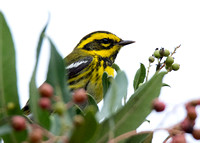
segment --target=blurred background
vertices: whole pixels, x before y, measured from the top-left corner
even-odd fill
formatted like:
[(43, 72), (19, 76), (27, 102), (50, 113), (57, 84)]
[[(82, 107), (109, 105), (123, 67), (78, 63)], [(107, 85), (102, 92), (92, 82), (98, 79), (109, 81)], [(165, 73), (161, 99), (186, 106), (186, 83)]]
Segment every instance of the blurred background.
[[(18, 84), (21, 106), (25, 104), (28, 99), (29, 91), (29, 83), (35, 62), (36, 52), (36, 48), (40, 32), (49, 19), (49, 25), (47, 30), (47, 34), (54, 42), (63, 58), (70, 53), (82, 37), (91, 32), (99, 30), (105, 30), (113, 33), (125, 40), (133, 40), (137, 42), (127, 46), (122, 49), (118, 55), (116, 62), (127, 74), (129, 81), (129, 95), (133, 94), (133, 82), (134, 76), (141, 63), (148, 67), (148, 57), (152, 55), (155, 49), (163, 47), (171, 51), (177, 46), (182, 44), (175, 55), (175, 62), (180, 64), (180, 70), (176, 72), (171, 72), (164, 78), (164, 82), (172, 87), (164, 87), (161, 92), (160, 99), (167, 104), (167, 109), (161, 113), (152, 112), (147, 118), (151, 123), (145, 122), (137, 131), (153, 130), (159, 128), (164, 128), (169, 127), (183, 120), (186, 114), (184, 104), (188, 101), (195, 99), (200, 98), (199, 91), (198, 92), (200, 78), (199, 73), (200, 23), (199, 16), (200, 18), (199, 0), (166, 0), (122, 0), (103, 0), (99, 1), (89, 0), (79, 0), (67, 1), (61, 0), (57, 1), (49, 0), (33, 0), (35, 1), (20, 0), (16, 1), (12, 0), (0, 1), (0, 9), (4, 14), (9, 25), (13, 36), (16, 50)], [(48, 42), (45, 42), (42, 50), (37, 78), (38, 87), (44, 81), (47, 69), (49, 54)], [(157, 131), (154, 136), (153, 143), (161, 143), (168, 135), (166, 131)], [(187, 142), (196, 143), (192, 136), (187, 135)], [(150, 76), (155, 72), (155, 64), (150, 69)], [(200, 119), (198, 118), (195, 128), (200, 128)], [(200, 113), (200, 107), (196, 110)]]

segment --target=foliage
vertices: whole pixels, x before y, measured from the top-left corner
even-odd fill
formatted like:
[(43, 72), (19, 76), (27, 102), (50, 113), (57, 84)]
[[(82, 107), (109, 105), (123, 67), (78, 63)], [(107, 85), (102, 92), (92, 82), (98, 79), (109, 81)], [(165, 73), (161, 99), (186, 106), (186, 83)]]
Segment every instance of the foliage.
[[(42, 139), (50, 142), (89, 143), (101, 143), (110, 142), (130, 143), (134, 142), (143, 143), (148, 143), (152, 141), (153, 135), (153, 131), (136, 133), (136, 130), (145, 120), (152, 110), (152, 101), (160, 95), (161, 88), (168, 85), (162, 82), (163, 78), (170, 70), (161, 72), (161, 69), (165, 63), (161, 63), (162, 57), (159, 55), (159, 66), (157, 71), (150, 80), (148, 80), (149, 66), (146, 74), (146, 69), (144, 65), (140, 63), (140, 67), (136, 72), (133, 86), (135, 91), (127, 101), (127, 90), (128, 82), (125, 73), (117, 65), (113, 65), (116, 70), (117, 68), (117, 75), (113, 78), (104, 73), (102, 78), (103, 82), (104, 103), (102, 109), (100, 110), (91, 95), (88, 96), (89, 105), (83, 110), (73, 103), (72, 95), (66, 82), (65, 66), (62, 58), (57, 51), (55, 46), (51, 39), (47, 36), (45, 34), (48, 24), (45, 26), (40, 35), (37, 49), (36, 62), (29, 86), (30, 94), (30, 107), (33, 119), (24, 115), (20, 109), (17, 88), (17, 84), (15, 58), (15, 51), (12, 37), (8, 26), (2, 13), (0, 13), (0, 94), (0, 135), (5, 143), (19, 143), (23, 141), (31, 143), (33, 131), (37, 128), (41, 130), (43, 138)], [(42, 97), (41, 96), (36, 85), (36, 76), (40, 53), (44, 39), (50, 43), (50, 49), (51, 53), (46, 82), (52, 86), (54, 90), (54, 96), (50, 98), (51, 101), (50, 110), (42, 109), (38, 104), (38, 103)], [(27, 128), (22, 131), (17, 131), (13, 127), (11, 118), (17, 115), (25, 116)]]

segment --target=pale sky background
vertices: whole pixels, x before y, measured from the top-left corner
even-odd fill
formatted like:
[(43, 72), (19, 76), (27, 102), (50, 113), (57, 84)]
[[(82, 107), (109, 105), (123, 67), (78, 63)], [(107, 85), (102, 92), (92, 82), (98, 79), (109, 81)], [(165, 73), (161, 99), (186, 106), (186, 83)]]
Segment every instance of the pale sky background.
[[(193, 99), (199, 98), (199, 83), (200, 78), (199, 74), (200, 22), (200, 0), (146, 0), (103, 0), (99, 1), (91, 0), (77, 0), (69, 1), (59, 0), (55, 1), (51, 0), (36, 0), (32, 1), (22, 0), (15, 1), (7, 0), (6, 1), (0, 0), (0, 9), (6, 17), (12, 32), (16, 49), (18, 83), (20, 98), (22, 106), (25, 104), (28, 98), (28, 86), (35, 62), (36, 50), (39, 35), (46, 22), (50, 14), (50, 19), (47, 33), (53, 40), (63, 58), (70, 53), (82, 37), (91, 32), (99, 30), (105, 30), (113, 33), (125, 40), (133, 40), (137, 42), (123, 48), (118, 55), (116, 62), (127, 74), (129, 81), (129, 95), (133, 93), (132, 82), (136, 71), (142, 62), (148, 67), (148, 58), (153, 53), (155, 48), (163, 47), (171, 51), (180, 44), (182, 45), (175, 55), (175, 61), (181, 65), (180, 70), (176, 72), (172, 72), (164, 78), (164, 82), (170, 85), (171, 88), (166, 87), (162, 89), (160, 99), (167, 104), (167, 108), (165, 112), (159, 114), (152, 112), (148, 118), (151, 122), (142, 125), (138, 130), (152, 130), (159, 127), (162, 128), (168, 127), (177, 123), (185, 117), (184, 103)], [(47, 62), (49, 54), (48, 44), (44, 42), (37, 81), (39, 86), (45, 79), (45, 75), (47, 67)], [(163, 131), (155, 134), (153, 143), (160, 143), (167, 137), (167, 133)], [(193, 137), (188, 135), (186, 140), (190, 143), (194, 143)], [(196, 128), (200, 128), (200, 122), (198, 117)], [(151, 75), (154, 72), (155, 66), (151, 68)], [(200, 107), (197, 111), (200, 113)]]

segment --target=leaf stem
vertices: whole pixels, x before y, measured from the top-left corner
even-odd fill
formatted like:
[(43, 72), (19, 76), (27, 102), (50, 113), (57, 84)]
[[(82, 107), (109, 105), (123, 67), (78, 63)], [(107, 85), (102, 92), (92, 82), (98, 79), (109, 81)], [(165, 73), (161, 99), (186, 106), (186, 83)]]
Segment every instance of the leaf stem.
[[(114, 120), (113, 122), (113, 118), (109, 119), (109, 124), (110, 128), (109, 135), (109, 140), (113, 140), (111, 139), (114, 138), (113, 128), (115, 125)], [(113, 141), (113, 143), (114, 143), (114, 142)]]
[(171, 56), (173, 56), (175, 54), (177, 49), (181, 47), (181, 44), (176, 47), (175, 48), (173, 52), (172, 51)]
[(125, 133), (117, 137), (112, 139), (111, 141), (110, 139), (108, 143), (115, 143), (121, 141), (130, 137), (137, 134), (144, 133), (152, 133), (152, 131), (144, 131), (137, 133), (136, 130), (132, 130), (132, 131)]
[(146, 82), (148, 81), (149, 72), (150, 72), (151, 63), (149, 61), (149, 65), (147, 69)]

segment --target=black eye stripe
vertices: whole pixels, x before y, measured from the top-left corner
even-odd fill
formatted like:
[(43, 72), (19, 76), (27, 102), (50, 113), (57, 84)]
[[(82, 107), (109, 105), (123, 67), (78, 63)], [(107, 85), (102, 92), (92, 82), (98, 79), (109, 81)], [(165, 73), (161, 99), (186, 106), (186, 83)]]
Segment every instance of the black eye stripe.
[[(113, 45), (114, 47), (115, 43), (118, 43), (112, 39), (106, 38), (102, 38), (104, 39), (95, 39), (92, 41), (86, 44), (83, 48), (84, 49), (89, 51), (93, 50), (97, 51), (105, 49), (110, 49)], [(107, 44), (105, 45), (102, 44)]]

